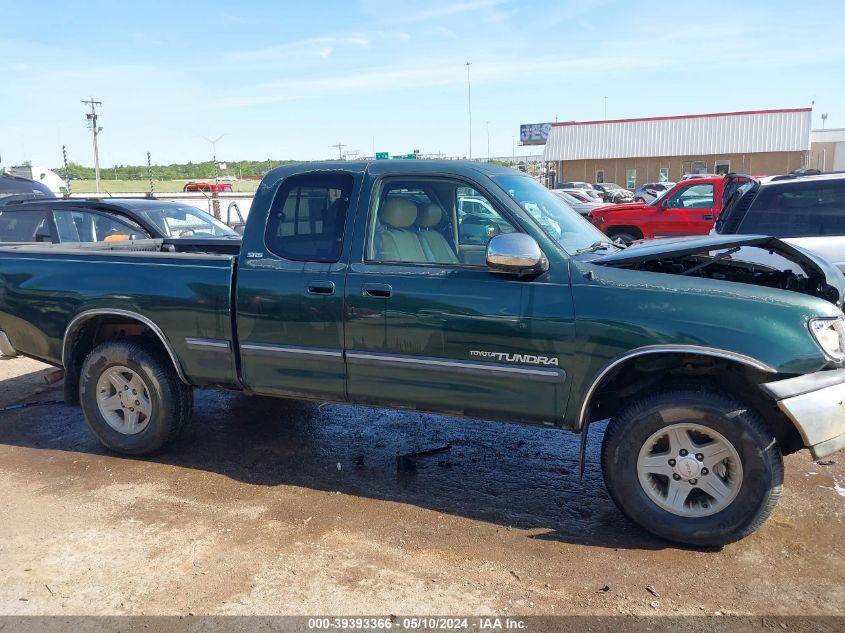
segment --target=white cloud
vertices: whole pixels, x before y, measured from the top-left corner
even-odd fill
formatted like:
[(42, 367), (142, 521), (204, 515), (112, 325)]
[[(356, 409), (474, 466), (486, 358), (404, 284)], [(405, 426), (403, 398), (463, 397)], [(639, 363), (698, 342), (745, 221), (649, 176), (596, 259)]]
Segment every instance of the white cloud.
[[(466, 71), (462, 64), (442, 62), (426, 66), (367, 69), (354, 73), (315, 78), (309, 77), (252, 85), (240, 90), (238, 95), (225, 97), (212, 102), (211, 108), (234, 108), (319, 98), (332, 95), (421, 90), (440, 86), (463, 85), (466, 81)], [(535, 80), (564, 72), (570, 77), (617, 69), (634, 70), (660, 67), (666, 63), (662, 56), (656, 55), (649, 57), (628, 58), (599, 56), (515, 61), (500, 60), (493, 62), (477, 63), (472, 66), (472, 84), (510, 84), (531, 78), (534, 92), (542, 91), (542, 84)]]
[[(510, 0), (466, 0), (458, 2), (432, 3), (423, 3), (419, 2), (404, 4), (391, 0), (369, 0), (364, 2), (365, 11), (387, 24), (410, 24), (451, 17), (461, 14), (492, 9), (505, 3)], [(413, 7), (413, 10), (402, 12), (400, 6)]]

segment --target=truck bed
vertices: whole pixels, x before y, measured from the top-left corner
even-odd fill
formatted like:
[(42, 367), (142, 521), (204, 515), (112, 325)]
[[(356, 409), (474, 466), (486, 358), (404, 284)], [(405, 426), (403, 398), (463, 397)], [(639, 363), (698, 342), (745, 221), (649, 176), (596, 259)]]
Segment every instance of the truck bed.
[[(240, 240), (159, 240), (89, 244), (33, 244), (0, 246), (0, 328), (19, 352), (61, 366), (65, 331), (73, 320), (84, 313), (95, 314), (99, 311), (118, 311), (138, 315), (156, 324), (181, 362), (181, 369), (188, 382), (197, 386), (237, 387), (234, 353), (232, 314), (232, 281)], [(200, 350), (190, 344), (198, 338), (229, 342), (228, 350)]]

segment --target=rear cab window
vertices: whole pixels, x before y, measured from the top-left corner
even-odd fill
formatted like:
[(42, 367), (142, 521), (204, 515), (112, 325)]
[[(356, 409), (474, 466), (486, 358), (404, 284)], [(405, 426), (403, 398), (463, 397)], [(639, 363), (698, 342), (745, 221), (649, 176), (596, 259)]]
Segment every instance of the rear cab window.
[(288, 177), (281, 185), (272, 204), (265, 232), (265, 246), (273, 253), (285, 259), (296, 261), (335, 263), (340, 259), (347, 216), (354, 180), (350, 174), (312, 174)]
[(845, 179), (820, 181), (792, 182), (762, 187), (747, 211), (739, 227), (738, 232), (748, 234), (761, 234), (783, 237), (840, 236), (845, 235)]

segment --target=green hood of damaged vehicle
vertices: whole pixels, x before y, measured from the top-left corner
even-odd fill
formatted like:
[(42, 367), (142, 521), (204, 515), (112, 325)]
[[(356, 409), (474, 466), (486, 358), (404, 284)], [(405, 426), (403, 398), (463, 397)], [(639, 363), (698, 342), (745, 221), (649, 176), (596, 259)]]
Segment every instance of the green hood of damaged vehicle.
[[(842, 316), (841, 304), (845, 281), (840, 271), (830, 264), (802, 250), (766, 236), (707, 236), (694, 238), (653, 240), (604, 256), (599, 253), (571, 259), (571, 280), (574, 303), (576, 307), (578, 338), (587, 341), (581, 354), (601, 357), (607, 363), (633, 349), (676, 345), (736, 352), (765, 365), (773, 372), (786, 375), (814, 372), (837, 364), (827, 358), (811, 334), (808, 325), (809, 319)], [(795, 272), (806, 271), (809, 277), (800, 279), (804, 290), (785, 289), (779, 282), (779, 270), (737, 261), (716, 262), (690, 274), (692, 269), (708, 261), (710, 252), (721, 252), (738, 246), (755, 246), (773, 250), (796, 263)], [(837, 295), (835, 301), (818, 296), (831, 290)], [(728, 280), (731, 271), (737, 272), (737, 278)]]
[(591, 260), (595, 263), (608, 266), (631, 267), (645, 262), (662, 260), (668, 257), (681, 257), (709, 251), (716, 255), (732, 248), (745, 247), (758, 248), (775, 253), (797, 264), (808, 273), (817, 275), (825, 281), (836, 293), (829, 292), (824, 298), (841, 308), (845, 297), (845, 275), (833, 264), (813, 253), (770, 236), (758, 235), (711, 235), (703, 236), (658, 239), (637, 243), (621, 251)]

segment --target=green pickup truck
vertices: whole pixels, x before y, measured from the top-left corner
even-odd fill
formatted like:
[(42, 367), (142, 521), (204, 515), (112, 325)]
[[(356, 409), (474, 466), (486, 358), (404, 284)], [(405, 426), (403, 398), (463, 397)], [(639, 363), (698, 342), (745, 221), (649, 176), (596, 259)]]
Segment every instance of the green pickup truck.
[[(845, 447), (845, 277), (832, 265), (802, 250), (765, 236), (722, 236), (658, 240), (625, 248), (613, 243), (532, 178), (515, 171), (477, 163), (431, 161), (321, 162), (270, 170), (257, 190), (237, 257), (211, 243), (184, 253), (178, 240), (0, 246), (0, 351), (28, 356), (65, 368), (65, 401), (80, 404), (91, 430), (109, 449), (131, 455), (151, 454), (178, 435), (192, 415), (192, 388), (218, 388), (265, 395), (353, 403), (545, 425), (582, 434), (582, 468), (589, 424), (609, 419), (602, 446), (602, 467), (611, 497), (631, 520), (667, 540), (703, 546), (721, 545), (752, 533), (772, 511), (783, 485), (782, 456), (807, 447), (815, 459)], [(775, 252), (791, 262), (788, 271), (732, 259), (741, 246)]]

